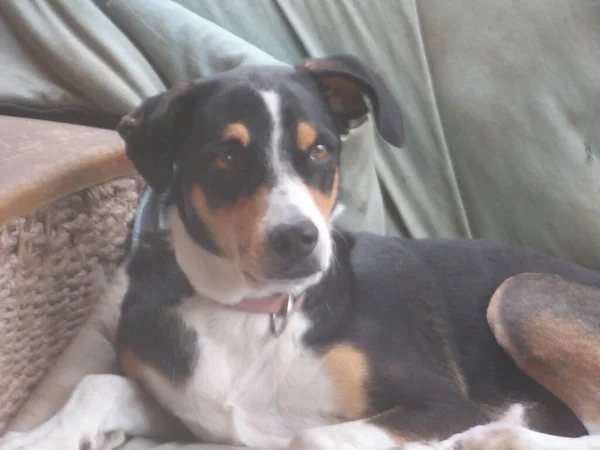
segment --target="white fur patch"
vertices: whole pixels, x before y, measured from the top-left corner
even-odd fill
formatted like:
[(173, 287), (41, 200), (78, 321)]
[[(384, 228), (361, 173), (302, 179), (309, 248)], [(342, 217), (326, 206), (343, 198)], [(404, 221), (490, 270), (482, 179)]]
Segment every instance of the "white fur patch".
[(310, 323), (300, 311), (292, 315), (284, 332), (278, 338), (270, 335), (268, 315), (234, 311), (202, 298), (189, 298), (179, 309), (181, 318), (198, 332), (199, 360), (191, 379), (180, 385), (173, 385), (156, 372), (148, 371), (145, 375), (147, 385), (161, 404), (184, 422), (200, 438), (212, 442), (271, 448), (286, 446), (297, 430), (324, 425), (333, 408), (333, 386), (318, 357), (309, 352), (300, 341)]
[[(503, 449), (520, 450), (600, 450), (600, 438), (596, 436), (586, 436), (579, 438), (568, 438), (539, 433), (518, 425), (505, 424), (500, 422), (495, 422), (490, 424), (472, 428), (438, 444), (433, 444), (428, 447), (416, 447), (424, 450), (428, 448), (435, 450), (453, 450), (457, 448), (464, 450), (499, 450)], [(412, 446), (407, 449), (412, 450)]]
[(272, 167), (276, 173), (282, 173), (284, 172), (280, 156), (280, 146), (282, 133), (281, 114), (281, 100), (279, 94), (274, 91), (258, 91), (265, 104), (269, 113), (271, 125), (270, 130), (271, 135), (269, 140), (271, 149), (271, 157), (270, 161)]
[(356, 421), (340, 424), (321, 427), (312, 429), (299, 433), (293, 440), (287, 450), (366, 450), (375, 449), (380, 450), (398, 448), (398, 444), (382, 429), (365, 421)]
[(173, 245), (178, 264), (196, 291), (214, 300), (226, 304), (235, 304), (252, 291), (243, 274), (233, 263), (206, 250), (194, 241), (187, 231), (183, 223), (177, 207), (172, 207), (168, 214), (169, 223), (173, 238)]
[(78, 385), (63, 408), (54, 416), (31, 431), (7, 434), (0, 439), (0, 450), (76, 450), (82, 448), (93, 450), (111, 450), (120, 447), (125, 438), (125, 434), (161, 438), (173, 437), (172, 431), (177, 429), (176, 422), (162, 411), (155, 402), (148, 398), (135, 383), (119, 375), (87, 375)]
[(506, 414), (498, 421), (483, 425), (474, 427), (464, 432), (457, 434), (442, 442), (423, 446), (408, 446), (406, 450), (453, 450), (457, 448), (464, 450), (498, 450), (502, 449), (525, 450), (600, 450), (600, 436), (586, 436), (579, 438), (567, 438), (541, 433), (528, 429), (524, 424), (524, 409), (519, 403), (511, 406)]

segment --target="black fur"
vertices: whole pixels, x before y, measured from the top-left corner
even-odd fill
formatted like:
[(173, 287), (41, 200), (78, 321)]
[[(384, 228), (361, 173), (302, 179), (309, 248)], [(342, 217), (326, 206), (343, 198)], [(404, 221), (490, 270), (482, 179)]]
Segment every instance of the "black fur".
[[(474, 425), (489, 417), (485, 409), (492, 406), (505, 406), (510, 402), (521, 402), (533, 405), (533, 427), (543, 432), (573, 436), (587, 434), (573, 413), (560, 401), (519, 369), (497, 343), (486, 320), (486, 310), (492, 294), (503, 281), (514, 275), (530, 271), (557, 274), (573, 281), (600, 287), (600, 274), (573, 264), (523, 249), (481, 240), (445, 239), (428, 239), (418, 240), (382, 237), (366, 234), (340, 235), (336, 240), (336, 268), (308, 294), (307, 312), (315, 318), (314, 326), (304, 338), (308, 346), (323, 348), (342, 342), (351, 344), (369, 356), (372, 372), (370, 383), (373, 414), (381, 413), (400, 405), (419, 411), (440, 408), (450, 403), (455, 414), (450, 417), (425, 411), (426, 421), (423, 426), (431, 432), (421, 437), (435, 438), (447, 431), (457, 432), (465, 429), (461, 414)], [(468, 388), (466, 397), (460, 390), (451, 367), (455, 363)], [(418, 415), (410, 414), (404, 419), (418, 422)]]
[(154, 368), (175, 382), (184, 380), (191, 375), (198, 357), (197, 336), (195, 331), (185, 325), (174, 309), (185, 298), (194, 293), (192, 288), (177, 264), (165, 232), (144, 232), (140, 237), (140, 243), (128, 267), (130, 282), (122, 305), (121, 316), (117, 332), (117, 346), (120, 351), (130, 350), (144, 363)]
[(214, 238), (204, 223), (195, 213), (190, 203), (190, 198), (183, 193), (181, 183), (175, 182), (172, 195), (169, 200), (175, 202), (182, 218), (183, 223), (187, 231), (194, 240), (202, 247), (216, 255), (221, 255), (222, 251), (215, 242)]

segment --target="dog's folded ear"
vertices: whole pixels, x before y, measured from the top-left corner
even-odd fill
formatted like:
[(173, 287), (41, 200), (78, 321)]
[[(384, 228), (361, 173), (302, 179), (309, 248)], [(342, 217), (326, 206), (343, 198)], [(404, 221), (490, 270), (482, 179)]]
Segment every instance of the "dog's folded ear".
[(160, 193), (167, 189), (172, 179), (177, 148), (181, 135), (181, 130), (190, 114), (197, 100), (197, 96), (192, 92), (198, 84), (186, 82), (174, 87), (167, 91), (149, 98), (127, 115), (123, 117), (117, 127), (117, 131), (126, 143), (126, 151), (127, 155), (137, 170), (154, 190)]
[(343, 121), (355, 120), (365, 115), (368, 111), (368, 107), (363, 96), (367, 95), (371, 103), (377, 128), (384, 139), (394, 146), (401, 147), (404, 142), (404, 130), (401, 109), (382, 78), (364, 63), (350, 55), (339, 55), (330, 57), (305, 59), (295, 66), (299, 70), (307, 70), (315, 79), (317, 84), (328, 99), (331, 108)]

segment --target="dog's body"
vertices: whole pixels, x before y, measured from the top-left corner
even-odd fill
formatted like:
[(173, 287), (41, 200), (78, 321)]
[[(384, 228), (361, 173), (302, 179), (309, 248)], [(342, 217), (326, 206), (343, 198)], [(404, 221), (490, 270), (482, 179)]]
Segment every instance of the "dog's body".
[(126, 296), (120, 328), (120, 342), (125, 354), (125, 371), (131, 365), (130, 377), (140, 380), (156, 399), (189, 427), (200, 438), (209, 442), (244, 444), (260, 448), (283, 447), (299, 430), (384, 414), (373, 421), (399, 440), (418, 432), (421, 439), (436, 440), (500, 417), (512, 403), (528, 404), (528, 425), (537, 430), (568, 436), (580, 436), (586, 433), (575, 415), (546, 390), (522, 372), (497, 343), (485, 316), (492, 295), (504, 280), (535, 267), (536, 271), (559, 274), (577, 282), (600, 286), (598, 273), (531, 252), (484, 241), (452, 239), (444, 240), (391, 239), (365, 234), (340, 234), (335, 238), (336, 264), (317, 285), (306, 290), (301, 309), (292, 315), (286, 328), (277, 338), (269, 333), (269, 315), (234, 310), (193, 292), (166, 241), (143, 244), (130, 265), (130, 292), (137, 290), (137, 282), (143, 297)]
[[(147, 227), (128, 266), (129, 286), (123, 302), (117, 344), (121, 369), (128, 378), (105, 376), (82, 383), (59, 416), (29, 434), (9, 437), (3, 448), (105, 448), (121, 438), (105, 432), (123, 431), (141, 435), (161, 435), (164, 427), (159, 410), (151, 406), (138, 385), (200, 440), (268, 448), (311, 449), (431, 448), (600, 449), (600, 437), (579, 437), (600, 428), (600, 402), (595, 372), (600, 366), (600, 311), (590, 290), (600, 287), (600, 273), (523, 249), (477, 240), (408, 240), (330, 231), (338, 191), (340, 139), (352, 121), (367, 113), (362, 94), (369, 95), (380, 133), (394, 145), (402, 142), (399, 110), (381, 80), (353, 58), (333, 58), (306, 62), (296, 69), (243, 68), (151, 98), (120, 125), (130, 157), (156, 192), (172, 187), (167, 195), (150, 194), (166, 211), (167, 233), (157, 227)], [(502, 417), (515, 403), (527, 406), (520, 419)], [(90, 419), (77, 418), (82, 409), (96, 407)], [(578, 345), (563, 342), (567, 335)], [(557, 299), (548, 290), (561, 291)]]

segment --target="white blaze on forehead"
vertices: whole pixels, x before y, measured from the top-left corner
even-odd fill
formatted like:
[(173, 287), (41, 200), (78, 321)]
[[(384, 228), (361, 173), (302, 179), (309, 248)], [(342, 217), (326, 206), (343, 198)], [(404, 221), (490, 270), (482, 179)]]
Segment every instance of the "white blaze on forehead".
[(317, 256), (321, 263), (323, 270), (328, 269), (332, 253), (332, 242), (327, 221), (320, 212), (307, 187), (294, 172), (291, 167), (285, 167), (281, 157), (281, 144), (283, 129), (281, 103), (280, 94), (274, 91), (259, 91), (268, 111), (270, 119), (270, 137), (269, 141), (270, 151), (270, 165), (276, 177), (276, 182), (270, 194), (268, 210), (261, 222), (262, 233), (267, 233), (276, 225), (294, 223), (304, 218), (312, 221), (319, 231), (319, 239), (315, 249)]
[(260, 94), (267, 108), (271, 123), (270, 130), (271, 135), (270, 136), (269, 143), (271, 152), (270, 155), (271, 165), (279, 175), (283, 170), (280, 155), (280, 147), (282, 132), (281, 107), (281, 102), (280, 95), (274, 91), (259, 91)]

